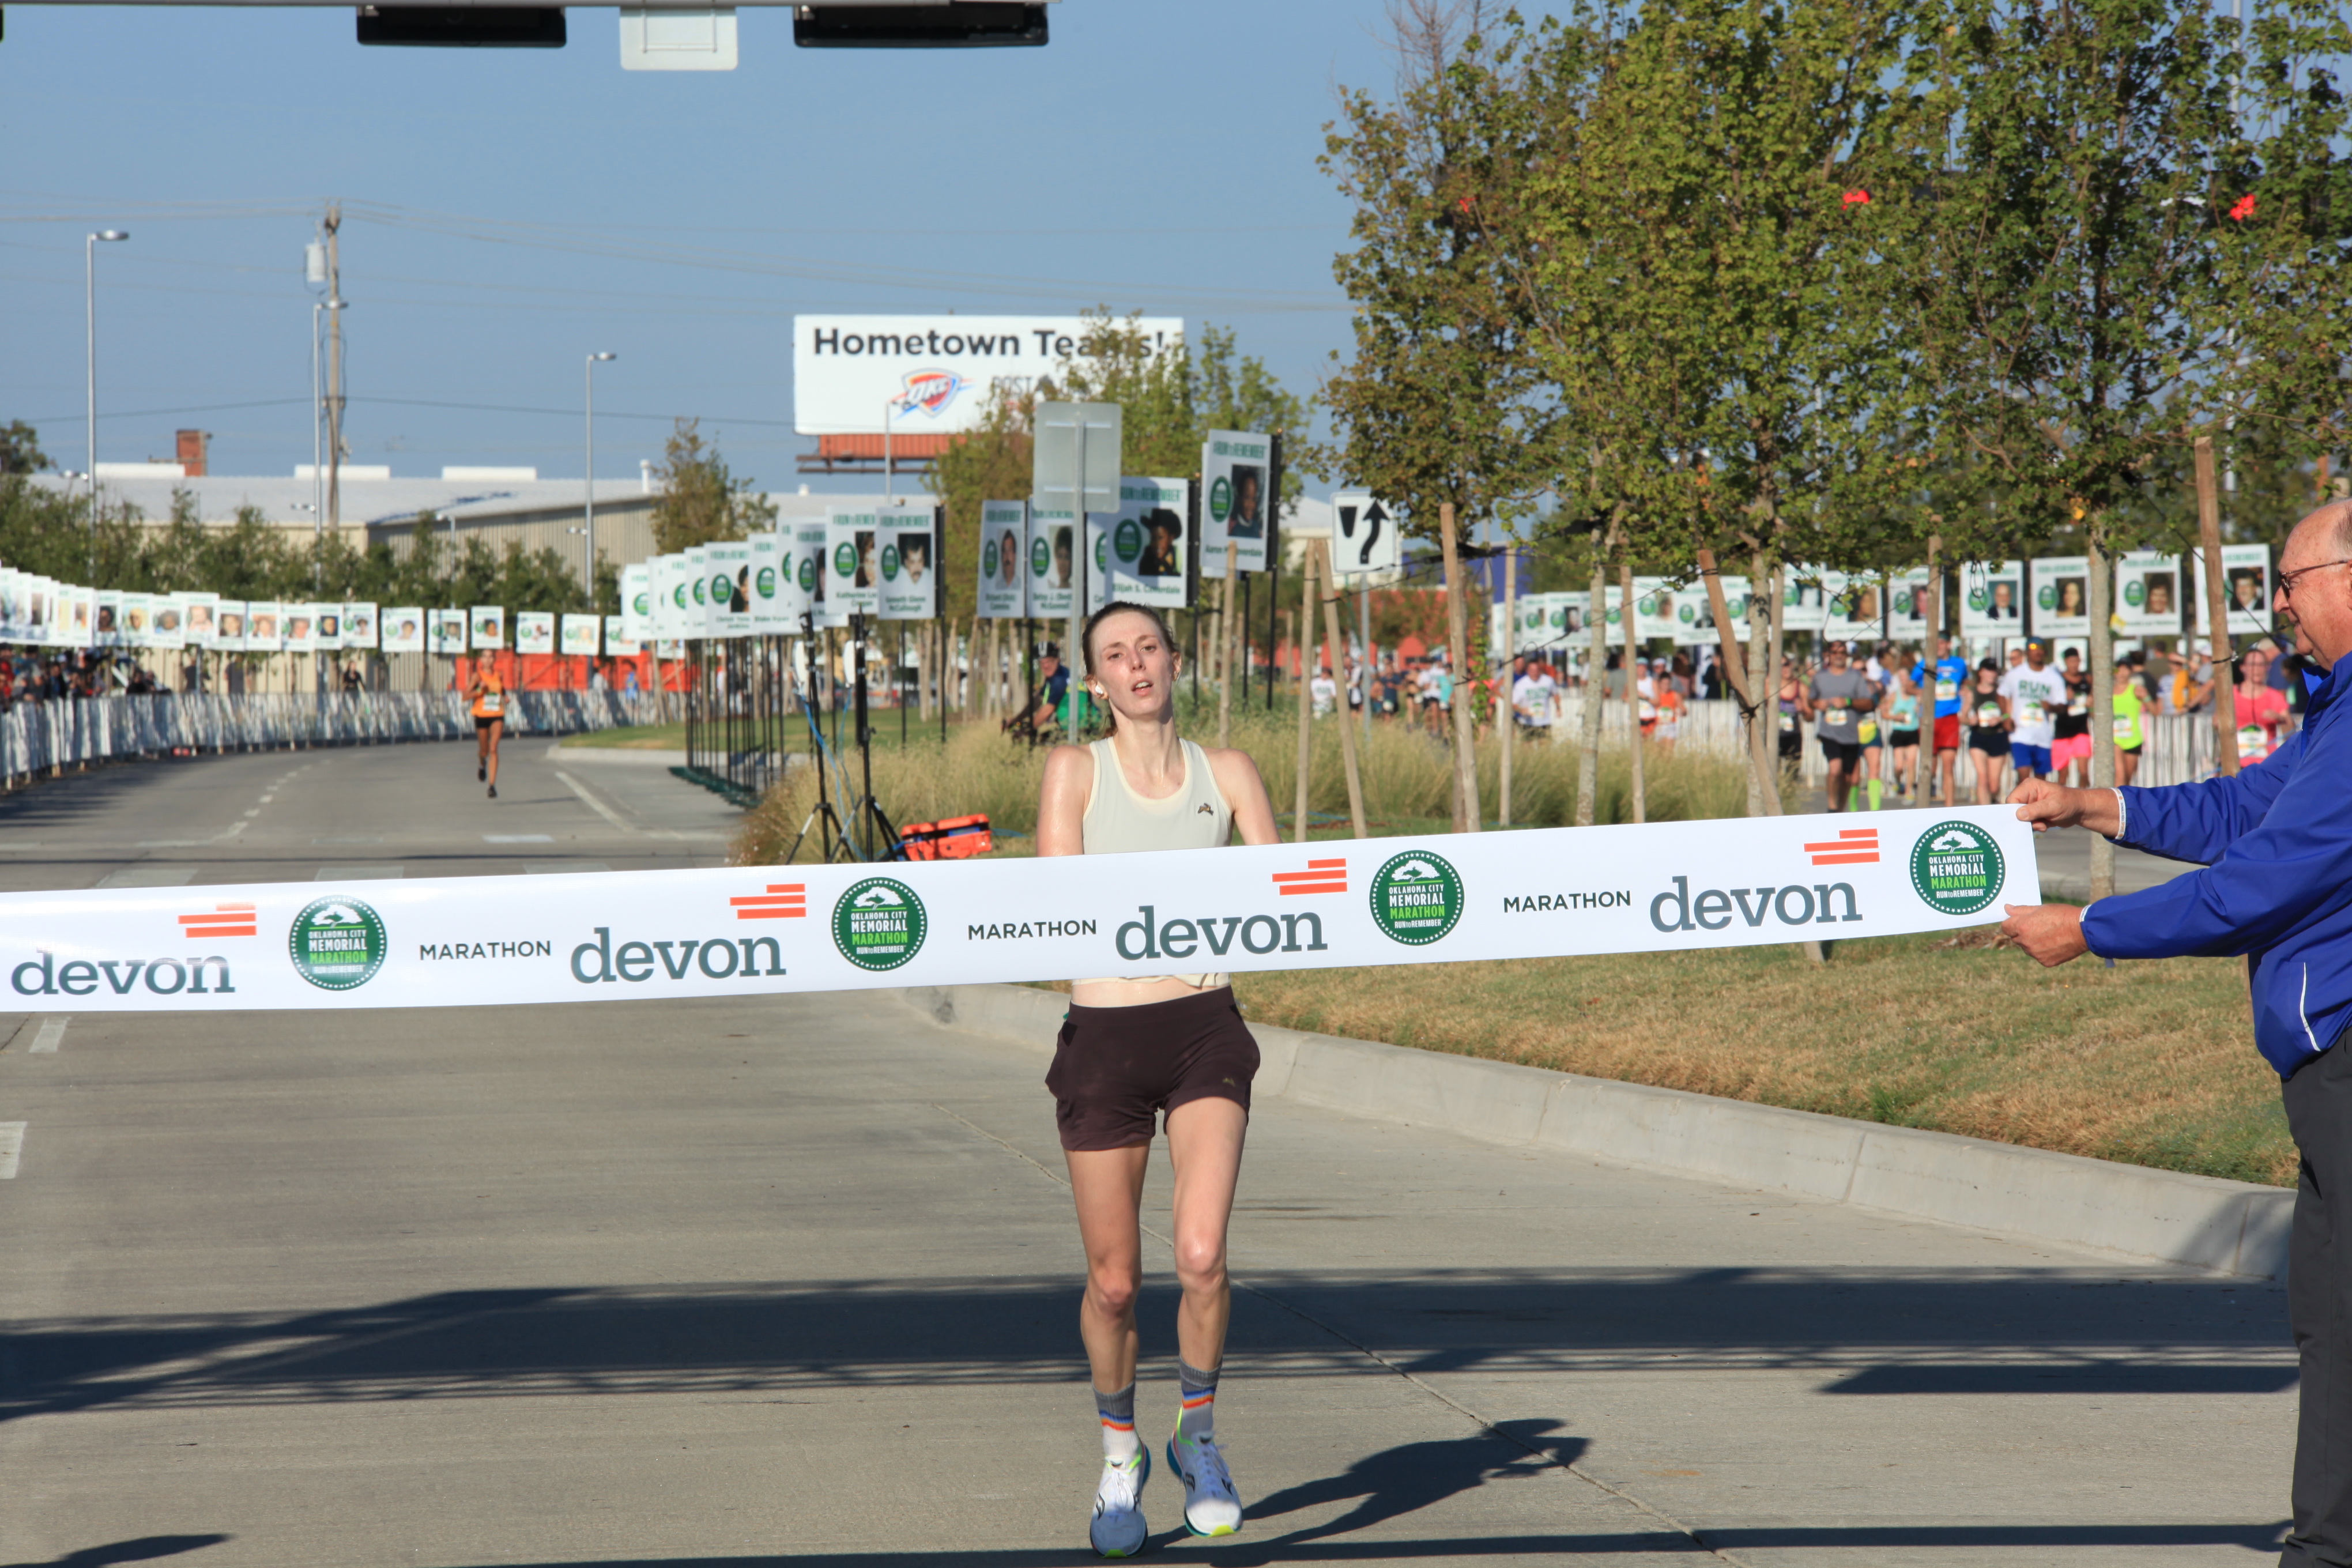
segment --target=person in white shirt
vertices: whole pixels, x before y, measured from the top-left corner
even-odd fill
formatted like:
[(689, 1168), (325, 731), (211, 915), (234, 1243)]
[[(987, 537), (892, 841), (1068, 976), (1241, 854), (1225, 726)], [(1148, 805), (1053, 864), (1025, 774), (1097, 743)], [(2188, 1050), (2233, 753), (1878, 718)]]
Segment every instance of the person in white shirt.
[(1334, 679), (1327, 668), (1318, 665), (1309, 683), (1309, 691), (1313, 716), (1318, 718), (1327, 716), (1336, 709), (1339, 688)]
[(2025, 663), (2011, 668), (2001, 678), (1997, 692), (2008, 701), (2011, 763), (2021, 777), (2047, 777), (2051, 773), (2055, 715), (2064, 710), (2069, 693), (2063, 675), (2049, 665), (2048, 645), (2038, 638), (2025, 644)]

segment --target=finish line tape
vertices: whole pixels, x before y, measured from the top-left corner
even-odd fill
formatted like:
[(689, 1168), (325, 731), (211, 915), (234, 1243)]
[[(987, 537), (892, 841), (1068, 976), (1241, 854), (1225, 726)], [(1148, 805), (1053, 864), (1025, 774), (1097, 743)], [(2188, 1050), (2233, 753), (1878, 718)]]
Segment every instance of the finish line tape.
[(1304, 969), (1715, 948), (1930, 931), (1998, 921), (2001, 904), (2040, 902), (2032, 831), (2006, 806), (1952, 812), (1741, 819), (1020, 860), (778, 867), (355, 883), (346, 891), (303, 883), (0, 895), (0, 966), (15, 996), (83, 1012), (494, 1005), (840, 990), (1225, 970)]

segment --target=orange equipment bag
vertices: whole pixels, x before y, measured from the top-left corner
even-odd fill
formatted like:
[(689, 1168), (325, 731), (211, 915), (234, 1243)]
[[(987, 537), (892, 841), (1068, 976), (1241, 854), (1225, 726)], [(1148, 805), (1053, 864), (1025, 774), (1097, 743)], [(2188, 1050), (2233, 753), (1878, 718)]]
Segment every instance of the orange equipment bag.
[(902, 858), (908, 860), (961, 859), (985, 855), (993, 848), (989, 819), (984, 814), (903, 826), (898, 847)]

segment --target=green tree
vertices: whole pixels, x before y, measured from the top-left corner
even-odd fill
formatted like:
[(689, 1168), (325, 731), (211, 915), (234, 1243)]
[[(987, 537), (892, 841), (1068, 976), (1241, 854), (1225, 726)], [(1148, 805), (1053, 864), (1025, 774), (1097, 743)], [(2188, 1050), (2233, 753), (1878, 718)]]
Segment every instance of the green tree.
[(51, 467), (51, 461), (39, 447), (36, 429), (22, 420), (14, 420), (4, 429), (0, 429), (0, 477), (32, 474)]
[[(2342, 14), (2324, 0), (2280, 0), (2246, 33), (2207, 5), (2177, 0), (1955, 0), (1924, 9), (1910, 54), (1912, 174), (1871, 209), (1893, 270), (1906, 286), (1918, 378), (1908, 406), (1931, 411), (1933, 444), (2026, 532), (2078, 537), (2090, 556), (2095, 784), (2111, 780), (2111, 644), (2107, 629), (2111, 554), (2148, 536), (2147, 486), (2178, 468), (2194, 437), (2250, 427), (2284, 456), (2315, 456), (2343, 440), (2344, 268), (2352, 230), (2352, 179), (2340, 154), (2348, 129), (2346, 102), (2323, 60), (2342, 45)], [(2095, 845), (2094, 896), (2109, 875)]]
[(660, 487), (652, 519), (656, 547), (661, 553), (673, 553), (716, 540), (734, 540), (775, 527), (775, 506), (754, 489), (751, 479), (735, 477), (715, 445), (706, 443), (698, 432), (698, 420), (679, 418), (667, 444), (663, 461), (655, 471)]

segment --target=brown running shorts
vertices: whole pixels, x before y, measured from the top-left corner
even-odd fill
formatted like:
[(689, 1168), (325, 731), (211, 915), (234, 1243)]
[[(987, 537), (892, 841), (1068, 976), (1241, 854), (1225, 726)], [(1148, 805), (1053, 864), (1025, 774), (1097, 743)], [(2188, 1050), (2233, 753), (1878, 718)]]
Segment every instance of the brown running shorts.
[(1230, 985), (1190, 996), (1126, 1008), (1069, 1006), (1045, 1083), (1055, 1097), (1057, 1129), (1066, 1151), (1103, 1151), (1149, 1144), (1153, 1138), (1155, 1111), (1165, 1113), (1195, 1100), (1223, 1097), (1249, 1110), (1250, 1086), (1261, 1058), (1255, 1041), (1241, 1017)]

